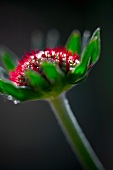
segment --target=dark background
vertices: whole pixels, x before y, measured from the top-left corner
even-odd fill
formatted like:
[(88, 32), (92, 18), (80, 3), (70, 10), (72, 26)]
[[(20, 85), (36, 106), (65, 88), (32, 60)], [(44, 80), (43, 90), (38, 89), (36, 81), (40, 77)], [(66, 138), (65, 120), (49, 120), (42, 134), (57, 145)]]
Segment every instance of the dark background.
[[(61, 35), (61, 44), (65, 44), (65, 42), (70, 33), (75, 29), (79, 29), (83, 34), (83, 31), (89, 29), (92, 33), (97, 27), (101, 27), (101, 58), (91, 71), (87, 81), (71, 89), (67, 94), (67, 98), (68, 98), (73, 111), (77, 119), (88, 139), (93, 148), (107, 170), (113, 170), (113, 75), (113, 4), (112, 0), (102, 1), (97, 0), (93, 1), (85, 0), (77, 1), (71, 0), (43, 1), (0, 1), (0, 43), (5, 45), (20, 57), (27, 51), (30, 51), (31, 47), (31, 35), (34, 30), (42, 30), (45, 36), (50, 29), (53, 28), (57, 29)], [(8, 101), (1, 96), (0, 99), (0, 169), (3, 170), (76, 170), (82, 170), (80, 165), (67, 142), (47, 102), (43, 101), (26, 102), (15, 105), (10, 101)]]

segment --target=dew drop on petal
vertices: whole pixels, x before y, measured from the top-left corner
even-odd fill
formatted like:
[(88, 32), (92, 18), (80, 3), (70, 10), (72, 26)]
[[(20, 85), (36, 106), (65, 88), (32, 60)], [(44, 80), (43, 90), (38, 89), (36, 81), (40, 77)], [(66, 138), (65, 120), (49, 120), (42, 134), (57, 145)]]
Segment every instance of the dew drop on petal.
[(7, 98), (9, 100), (13, 100), (13, 97), (10, 95), (8, 95)]
[(21, 102), (18, 100), (13, 100), (14, 104), (19, 104)]

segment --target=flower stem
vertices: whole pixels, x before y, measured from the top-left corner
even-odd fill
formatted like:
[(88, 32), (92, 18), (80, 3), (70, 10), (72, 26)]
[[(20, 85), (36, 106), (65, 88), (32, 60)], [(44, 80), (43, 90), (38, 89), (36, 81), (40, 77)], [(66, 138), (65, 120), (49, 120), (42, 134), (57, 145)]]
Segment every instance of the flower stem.
[(72, 112), (67, 99), (66, 100), (65, 94), (63, 94), (59, 96), (54, 98), (50, 99), (50, 104), (57, 118), (59, 123), (60, 123), (62, 129), (63, 129), (65, 136), (66, 134), (67, 139), (71, 145), (74, 152), (76, 152), (77, 155), (82, 165), (85, 170), (104, 170), (104, 169), (101, 163), (98, 159), (96, 155), (92, 149), (90, 145), (82, 131), (77, 121)]

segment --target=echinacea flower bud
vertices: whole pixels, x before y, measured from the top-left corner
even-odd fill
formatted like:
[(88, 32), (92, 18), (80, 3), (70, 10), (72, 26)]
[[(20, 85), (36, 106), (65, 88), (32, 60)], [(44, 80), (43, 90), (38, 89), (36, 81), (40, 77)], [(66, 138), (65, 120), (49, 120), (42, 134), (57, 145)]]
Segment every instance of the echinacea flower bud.
[[(85, 32), (83, 37), (83, 41), (81, 43), (81, 37), (79, 31), (73, 31), (66, 43), (65, 47), (47, 48), (44, 50), (38, 51), (40, 50), (30, 52), (25, 54), (21, 60), (17, 60), (13, 53), (11, 53), (5, 49), (0, 50), (0, 54), (2, 58), (3, 63), (6, 68), (6, 72), (1, 66), (0, 69), (0, 94), (4, 94), (8, 100), (13, 100), (15, 104), (21, 101), (35, 100), (42, 99), (47, 99), (51, 106), (62, 129), (65, 134), (68, 141), (72, 147), (73, 151), (75, 151), (82, 164), (84, 169), (88, 170), (92, 169), (99, 170), (105, 170), (92, 149), (79, 126), (69, 106), (69, 104), (65, 97), (65, 91), (69, 90), (74, 84), (78, 84), (86, 79), (88, 75), (89, 71), (99, 58), (100, 52), (100, 30), (98, 27), (89, 41), (89, 31)], [(52, 45), (56, 43), (55, 37), (53, 40), (54, 31), (52, 33), (52, 40), (51, 37), (50, 31), (47, 40), (51, 39)]]
[(3, 62), (7, 69), (8, 73), (8, 79), (5, 78), (3, 71), (2, 71), (2, 76), (0, 79), (0, 92), (4, 94), (13, 96), (16, 99), (21, 101), (41, 99), (45, 99), (54, 97), (71, 88), (73, 84), (77, 84), (82, 81), (86, 78), (91, 67), (95, 64), (99, 57), (100, 51), (100, 31), (101, 30), (97, 29), (92, 36), (90, 40), (87, 44), (83, 51), (81, 53), (81, 39), (79, 31), (73, 31), (66, 44), (65, 47), (47, 48), (41, 51), (37, 50), (30, 53), (26, 53), (21, 60), (18, 61), (18, 64), (15, 65), (13, 60), (12, 60), (10, 55), (6, 52), (2, 54), (2, 58)]
[(47, 76), (45, 71), (43, 69), (43, 63), (52, 63), (53, 65), (57, 65), (58, 67), (64, 74), (65, 76), (68, 72), (72, 72), (72, 71), (75, 67), (76, 64), (79, 64), (79, 59), (80, 59), (79, 55), (75, 53), (74, 56), (71, 51), (67, 51), (67, 49), (66, 48), (58, 47), (59, 48), (50, 49), (46, 49), (43, 51), (32, 51), (31, 53), (27, 53), (23, 58), (23, 60), (20, 60), (17, 67), (16, 66), (15, 70), (10, 72), (9, 74), (10, 76), (10, 80), (16, 84), (16, 85), (21, 86), (29, 86), (30, 84), (29, 80), (26, 74), (26, 71), (30, 69), (40, 74), (44, 79), (50, 83), (51, 83)]

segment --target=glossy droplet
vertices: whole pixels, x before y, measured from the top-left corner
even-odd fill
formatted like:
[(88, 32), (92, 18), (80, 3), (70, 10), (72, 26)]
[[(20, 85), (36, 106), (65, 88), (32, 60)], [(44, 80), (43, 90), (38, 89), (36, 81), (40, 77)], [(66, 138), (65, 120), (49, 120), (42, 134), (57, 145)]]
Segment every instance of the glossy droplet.
[(13, 97), (10, 95), (8, 95), (7, 99), (9, 100), (13, 100)]
[(14, 104), (19, 104), (21, 102), (18, 100), (14, 100), (14, 102), (13, 100)]

